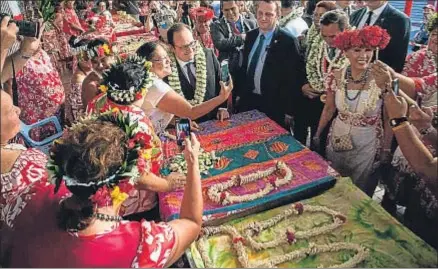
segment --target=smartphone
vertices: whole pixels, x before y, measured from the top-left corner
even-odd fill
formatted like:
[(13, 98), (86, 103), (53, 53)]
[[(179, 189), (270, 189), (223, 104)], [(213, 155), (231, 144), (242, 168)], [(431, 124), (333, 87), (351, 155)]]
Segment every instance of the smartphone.
[(184, 145), (184, 141), (186, 137), (190, 137), (191, 129), (190, 124), (190, 120), (186, 118), (182, 118), (176, 121), (176, 134), (177, 144), (178, 146), (182, 146)]
[(421, 93), (417, 93), (416, 101), (419, 108), (422, 108), (422, 105), (423, 97)]
[(221, 80), (224, 82), (229, 82), (230, 77), (229, 70), (229, 64), (228, 60), (225, 60), (221, 62)]
[(393, 90), (395, 95), (399, 95), (399, 79), (397, 78), (393, 80), (392, 83), (392, 90)]

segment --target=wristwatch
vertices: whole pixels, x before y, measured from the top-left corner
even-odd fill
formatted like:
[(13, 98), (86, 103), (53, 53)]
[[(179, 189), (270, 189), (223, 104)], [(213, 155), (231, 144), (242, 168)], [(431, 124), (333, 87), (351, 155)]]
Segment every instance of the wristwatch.
[(402, 124), (403, 123), (408, 121), (407, 117), (402, 117), (398, 118), (394, 118), (390, 120), (390, 126), (393, 128), (398, 126)]
[(427, 127), (429, 128), (423, 128), (419, 130), (419, 131), (421, 135), (421, 136), (425, 136), (429, 134), (434, 130), (436, 129), (432, 126)]

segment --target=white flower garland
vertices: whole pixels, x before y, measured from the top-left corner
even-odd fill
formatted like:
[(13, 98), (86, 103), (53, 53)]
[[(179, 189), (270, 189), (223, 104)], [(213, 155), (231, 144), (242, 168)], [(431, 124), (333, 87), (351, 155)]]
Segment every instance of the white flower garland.
[[(330, 74), (333, 69), (340, 69), (345, 67), (349, 62), (341, 50), (337, 49), (336, 50), (335, 58), (331, 59), (328, 55), (328, 46), (326, 42), (320, 37), (313, 43), (309, 51), (306, 64), (307, 78), (310, 85), (314, 90), (321, 93), (325, 91), (324, 81), (327, 75)], [(325, 69), (324, 67), (327, 63), (327, 68)]]
[[(199, 169), (202, 174), (208, 174), (208, 170), (212, 168), (213, 168), (216, 163), (220, 158), (216, 156), (215, 151), (207, 152), (205, 152), (201, 147), (198, 159), (199, 163)], [(183, 155), (184, 154), (176, 154), (170, 161), (170, 163), (168, 167), (170, 171), (185, 174), (187, 174), (187, 163)]]
[(304, 8), (302, 7), (297, 7), (293, 9), (292, 12), (287, 15), (279, 20), (279, 26), (282, 27), (286, 26), (289, 22), (297, 18), (302, 17), (302, 16), (304, 13)]
[(347, 68), (344, 68), (342, 71), (341, 79), (338, 90), (341, 97), (340, 111), (345, 114), (352, 118), (363, 117), (365, 113), (375, 110), (377, 105), (378, 100), (381, 99), (382, 90), (378, 87), (374, 79), (368, 83), (369, 85), (367, 90), (369, 93), (367, 98), (361, 102), (365, 105), (360, 109), (359, 105), (356, 111), (352, 113), (349, 109), (349, 106), (345, 99), (346, 99), (345, 88), (346, 90), (346, 81), (345, 76)]
[[(263, 197), (268, 194), (273, 190), (287, 184), (292, 180), (293, 176), (291, 169), (283, 162), (277, 162), (276, 166), (262, 171), (258, 171), (254, 173), (246, 175), (240, 175), (231, 177), (231, 179), (225, 182), (213, 185), (208, 189), (207, 193), (209, 198), (213, 201), (219, 204), (226, 205), (236, 203), (240, 203), (255, 200), (259, 198)], [(284, 171), (286, 175), (282, 178), (277, 178), (273, 181), (267, 182), (264, 188), (259, 191), (255, 193), (243, 195), (233, 195), (229, 192), (225, 191), (232, 187), (237, 186), (241, 186), (267, 177), (271, 175), (277, 171)]]
[[(196, 67), (196, 86), (195, 90), (194, 99), (188, 101), (191, 105), (195, 106), (201, 104), (204, 100), (206, 91), (207, 83), (207, 71), (206, 56), (204, 50), (198, 42), (196, 49), (195, 57)], [(184, 97), (181, 87), (181, 83), (179, 77), (177, 65), (178, 64), (175, 56), (173, 54), (171, 66), (172, 68), (172, 74), (168, 77), (170, 87), (179, 94)]]
[[(346, 222), (346, 217), (339, 212), (330, 209), (326, 207), (320, 206), (303, 205), (300, 203), (296, 203), (282, 213), (260, 223), (252, 222), (247, 224), (242, 227), (243, 235), (234, 227), (230, 225), (226, 225), (202, 228), (201, 235), (197, 242), (199, 252), (206, 268), (214, 268), (215, 264), (210, 259), (206, 245), (209, 236), (220, 234), (227, 234), (231, 236), (233, 248), (237, 255), (238, 260), (243, 268), (258, 267), (271, 268), (286, 262), (312, 255), (329, 252), (336, 252), (340, 250), (353, 250), (357, 254), (349, 260), (341, 264), (335, 265), (331, 265), (328, 267), (336, 267), (351, 268), (356, 266), (364, 260), (368, 255), (368, 250), (358, 244), (340, 242), (323, 245), (316, 245), (310, 242), (309, 247), (300, 249), (286, 254), (273, 257), (260, 261), (250, 262), (246, 250), (245, 245), (257, 251), (270, 248), (278, 247), (285, 244), (291, 244), (295, 242), (295, 239), (307, 239), (319, 235), (328, 233), (341, 226)], [(295, 232), (288, 229), (285, 234), (272, 242), (258, 243), (253, 238), (254, 234), (274, 226), (293, 215), (299, 215), (305, 212), (321, 212), (332, 216), (334, 223), (306, 231)]]

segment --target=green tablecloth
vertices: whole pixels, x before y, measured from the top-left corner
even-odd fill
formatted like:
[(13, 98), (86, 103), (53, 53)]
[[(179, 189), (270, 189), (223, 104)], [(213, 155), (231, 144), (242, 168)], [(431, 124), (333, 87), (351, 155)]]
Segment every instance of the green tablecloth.
[[(431, 247), (392, 217), (378, 204), (353, 185), (349, 178), (341, 178), (333, 188), (318, 196), (302, 201), (303, 205), (322, 205), (339, 212), (347, 217), (346, 223), (342, 226), (329, 233), (308, 239), (302, 239), (291, 245), (287, 244), (278, 247), (257, 252), (253, 250), (246, 249), (250, 261), (261, 260), (271, 257), (288, 253), (295, 250), (308, 247), (311, 242), (318, 245), (336, 242), (349, 242), (358, 244), (369, 249), (369, 256), (358, 266), (362, 267), (437, 267), (437, 251)], [(321, 213), (309, 213), (305, 212), (301, 215), (289, 218), (255, 236), (255, 241), (269, 241), (285, 231), (287, 227), (293, 227), (296, 231), (305, 230), (331, 223), (331, 218)], [(216, 235), (208, 238), (207, 244), (208, 254), (215, 268), (228, 268), (243, 267), (237, 259), (229, 235)], [(354, 253), (350, 251), (342, 251), (338, 252), (311, 255), (302, 259), (280, 264), (279, 267), (309, 267), (328, 266), (343, 263), (352, 257)], [(289, 205), (228, 222), (238, 229), (249, 222), (266, 220), (284, 211)], [(205, 267), (195, 242), (188, 253), (188, 257), (191, 264), (196, 267)]]

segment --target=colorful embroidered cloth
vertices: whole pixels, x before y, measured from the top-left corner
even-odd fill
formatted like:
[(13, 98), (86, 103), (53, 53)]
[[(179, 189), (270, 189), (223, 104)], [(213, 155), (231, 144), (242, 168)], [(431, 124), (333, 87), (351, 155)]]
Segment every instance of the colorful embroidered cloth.
[[(201, 124), (202, 131), (197, 133), (202, 148), (208, 152), (214, 150), (220, 159), (213, 168), (209, 170), (207, 175), (203, 175), (204, 215), (204, 221), (213, 222), (231, 217), (237, 213), (243, 213), (248, 210), (265, 210), (273, 207), (281, 202), (295, 200), (305, 194), (313, 193), (334, 183), (336, 173), (320, 156), (304, 147), (277, 124), (258, 111), (251, 111), (245, 113), (234, 115), (230, 121), (223, 122), (211, 121)], [(241, 203), (233, 203), (225, 206), (210, 200), (207, 194), (208, 189), (213, 185), (227, 181), (234, 175), (245, 175), (275, 167), (277, 161), (284, 161), (292, 171), (293, 175), (291, 182), (273, 190), (261, 198)], [(162, 219), (167, 221), (178, 218), (184, 189), (172, 192), (159, 194), (160, 211)], [(275, 179), (275, 174), (242, 186), (231, 187), (228, 191), (234, 195), (238, 196), (255, 193), (266, 187), (270, 180)], [(165, 160), (179, 152), (174, 141), (165, 141), (163, 144)]]
[[(390, 268), (436, 267), (438, 262), (437, 257), (437, 252), (386, 212), (383, 208), (353, 185), (350, 179), (341, 177), (333, 188), (320, 195), (302, 202), (304, 205), (325, 206), (346, 216), (347, 220), (342, 226), (330, 232), (306, 239), (298, 239), (292, 246), (286, 243), (274, 248), (258, 251), (246, 249), (249, 261), (263, 260), (277, 256), (282, 256), (293, 251), (308, 247), (311, 242), (319, 245), (340, 242), (354, 243), (369, 249), (369, 253), (363, 262), (359, 263), (358, 267)], [(331, 217), (321, 213), (304, 212), (300, 217), (295, 215), (280, 222), (271, 228), (261, 232), (253, 238), (258, 242), (268, 242), (277, 238), (289, 228), (293, 227), (297, 231), (302, 231), (326, 225), (332, 222)], [(242, 267), (238, 260), (228, 235), (219, 234), (208, 238), (205, 248), (211, 261), (215, 268), (231, 268)], [(310, 255), (302, 259), (298, 259), (278, 265), (283, 268), (306, 268), (327, 267), (345, 262), (353, 256), (354, 252), (341, 250), (336, 252)], [(269, 219), (283, 212), (291, 205), (287, 205), (272, 210), (227, 222), (240, 232), (241, 227), (251, 222), (259, 223)], [(191, 267), (203, 268), (204, 264), (199, 252), (199, 246), (196, 241), (187, 252)]]

